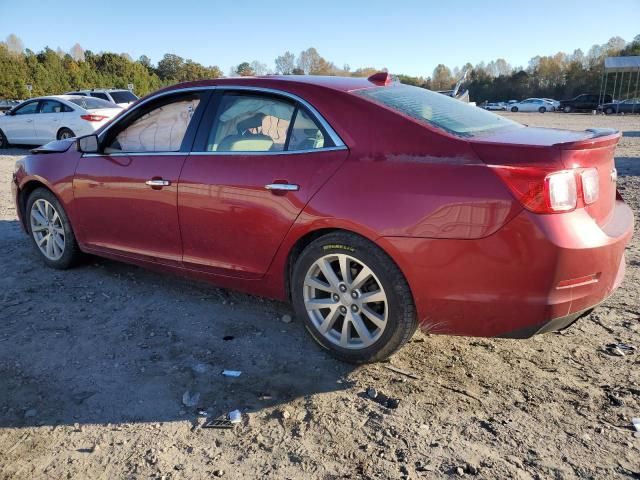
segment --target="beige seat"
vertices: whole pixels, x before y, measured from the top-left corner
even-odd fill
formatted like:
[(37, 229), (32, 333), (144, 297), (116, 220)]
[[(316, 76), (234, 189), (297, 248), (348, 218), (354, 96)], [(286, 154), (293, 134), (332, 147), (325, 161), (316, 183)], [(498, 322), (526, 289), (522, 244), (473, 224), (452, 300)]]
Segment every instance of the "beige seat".
[(250, 134), (248, 135), (233, 135), (225, 137), (220, 143), (216, 151), (224, 152), (241, 151), (253, 152), (262, 151), (269, 151), (274, 143), (272, 138), (266, 135), (258, 134)]

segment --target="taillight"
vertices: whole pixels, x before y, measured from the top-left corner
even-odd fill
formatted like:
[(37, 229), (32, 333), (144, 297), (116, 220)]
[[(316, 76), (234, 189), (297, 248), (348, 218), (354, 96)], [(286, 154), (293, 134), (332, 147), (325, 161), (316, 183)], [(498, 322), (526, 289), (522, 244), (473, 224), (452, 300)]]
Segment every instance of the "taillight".
[(575, 209), (577, 204), (577, 188), (575, 174), (573, 170), (567, 170), (548, 174), (545, 178), (545, 197), (549, 211), (556, 212), (569, 211)]
[(109, 117), (101, 115), (93, 114), (88, 114), (84, 115), (81, 115), (80, 118), (87, 121), (94, 122), (98, 122), (108, 118)]
[[(591, 182), (598, 183), (597, 169), (594, 177), (590, 170), (596, 169), (587, 169), (582, 171), (572, 170), (553, 171), (546, 168), (534, 167), (491, 166), (491, 168), (499, 175), (522, 205), (529, 210), (536, 213), (554, 213), (571, 211), (578, 206), (579, 194), (577, 175), (583, 181), (581, 174), (587, 172), (586, 180), (588, 184), (589, 197), (593, 203), (597, 198), (597, 189), (595, 199), (592, 195), (593, 189)], [(585, 191), (583, 183), (582, 190)]]
[(583, 197), (585, 204), (591, 204), (598, 200), (599, 194), (599, 181), (598, 170), (595, 168), (589, 168), (584, 170), (580, 174)]

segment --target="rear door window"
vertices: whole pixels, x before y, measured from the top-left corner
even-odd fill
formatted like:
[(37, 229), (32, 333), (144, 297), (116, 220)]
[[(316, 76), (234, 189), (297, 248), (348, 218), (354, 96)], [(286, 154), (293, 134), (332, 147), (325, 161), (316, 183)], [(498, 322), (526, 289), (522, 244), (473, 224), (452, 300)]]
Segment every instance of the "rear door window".
[(41, 102), (40, 113), (61, 113), (64, 111), (63, 106), (60, 102), (51, 100), (45, 100)]
[(393, 86), (369, 88), (353, 92), (359, 95), (421, 122), (458, 136), (473, 136), (503, 128), (524, 127), (519, 124), (506, 118), (448, 96), (418, 87), (406, 85), (397, 85)]
[(107, 101), (111, 101), (111, 100), (105, 93), (97, 92), (92, 92), (89, 94), (93, 97), (101, 99)]

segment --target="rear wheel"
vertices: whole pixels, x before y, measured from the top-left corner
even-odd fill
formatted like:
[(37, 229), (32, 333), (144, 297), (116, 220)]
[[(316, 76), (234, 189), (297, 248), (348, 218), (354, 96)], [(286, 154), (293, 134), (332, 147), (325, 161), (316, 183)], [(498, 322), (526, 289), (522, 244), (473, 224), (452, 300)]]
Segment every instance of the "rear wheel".
[(518, 107), (515, 107), (515, 106), (511, 108), (511, 112), (518, 112)]
[(545, 107), (541, 107), (537, 110), (541, 113), (545, 113), (546, 112), (546, 108)]
[(58, 133), (57, 135), (57, 139), (60, 140), (66, 139), (68, 138), (72, 138), (76, 136), (74, 132), (71, 130), (67, 128), (61, 128)]
[(609, 107), (605, 109), (605, 114), (609, 115), (614, 113), (614, 110), (610, 107)]
[(347, 233), (332, 233), (324, 236), (314, 241), (303, 250), (294, 266), (291, 284), (293, 304), (298, 318), (303, 319), (307, 329), (318, 343), (339, 359), (353, 363), (363, 363), (383, 360), (390, 356), (409, 340), (417, 328), (417, 322), (413, 300), (408, 284), (397, 266), (380, 248), (359, 236)]
[(72, 229), (66, 213), (57, 199), (48, 189), (38, 188), (32, 192), (27, 201), (26, 215), (29, 232), (34, 245), (41, 255), (46, 264), (54, 268), (61, 269), (69, 268), (81, 255)]
[(4, 149), (9, 147), (9, 144), (7, 139), (5, 135), (1, 129), (0, 131), (0, 149)]

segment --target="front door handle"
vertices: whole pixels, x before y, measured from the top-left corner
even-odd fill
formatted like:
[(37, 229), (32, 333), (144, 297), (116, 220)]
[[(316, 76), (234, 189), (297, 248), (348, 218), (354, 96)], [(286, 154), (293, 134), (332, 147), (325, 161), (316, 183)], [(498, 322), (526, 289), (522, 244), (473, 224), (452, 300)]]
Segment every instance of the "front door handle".
[(171, 182), (167, 180), (159, 179), (150, 179), (145, 182), (146, 185), (153, 187), (160, 187), (167, 186), (171, 185)]
[(285, 192), (294, 191), (298, 191), (300, 187), (296, 184), (278, 183), (274, 183), (272, 184), (267, 184), (264, 188), (271, 191), (280, 191)]

